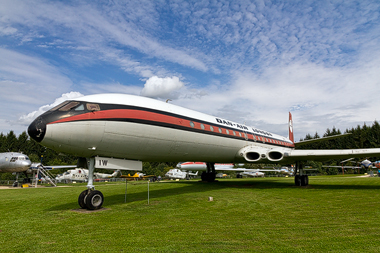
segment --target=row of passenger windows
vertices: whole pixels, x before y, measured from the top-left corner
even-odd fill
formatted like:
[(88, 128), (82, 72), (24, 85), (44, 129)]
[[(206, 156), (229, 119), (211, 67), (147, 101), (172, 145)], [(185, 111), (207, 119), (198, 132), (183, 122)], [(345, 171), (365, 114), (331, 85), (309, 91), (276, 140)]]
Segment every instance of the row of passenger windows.
[[(287, 143), (285, 142), (283, 142), (262, 137), (255, 137), (257, 136), (253, 135), (253, 138), (256, 142), (257, 138), (260, 140), (260, 139), (265, 142), (275, 143), (276, 144), (287, 145)], [(231, 131), (234, 136), (238, 136), (243, 137), (243, 134), (245, 139), (248, 139), (248, 135), (245, 133), (241, 134), (243, 133), (236, 131), (236, 132), (232, 130), (224, 129), (226, 133), (227, 134), (229, 135)], [(200, 123), (200, 128), (203, 130), (207, 130), (204, 124)], [(223, 129), (219, 127), (217, 127), (217, 131), (220, 133), (223, 133)], [(193, 128), (195, 128), (195, 123), (191, 121), (190, 122), (190, 126)], [(208, 126), (210, 131), (213, 132), (214, 132), (214, 127), (210, 125), (211, 126)]]
[[(239, 132), (231, 131), (234, 136), (240, 135), (238, 136), (242, 137), (243, 136), (241, 132)], [(190, 120), (190, 125), (193, 129), (195, 127), (195, 123), (191, 121)], [(202, 130), (206, 130), (206, 129), (205, 125), (201, 123), (200, 126)], [(223, 133), (223, 132), (222, 128), (218, 127), (217, 126), (217, 130), (219, 133)], [(214, 132), (214, 127), (210, 125), (209, 128), (210, 131)], [(229, 134), (230, 134), (230, 131), (227, 129), (225, 129), (226, 133)], [(247, 134), (244, 133), (245, 138), (248, 138)]]

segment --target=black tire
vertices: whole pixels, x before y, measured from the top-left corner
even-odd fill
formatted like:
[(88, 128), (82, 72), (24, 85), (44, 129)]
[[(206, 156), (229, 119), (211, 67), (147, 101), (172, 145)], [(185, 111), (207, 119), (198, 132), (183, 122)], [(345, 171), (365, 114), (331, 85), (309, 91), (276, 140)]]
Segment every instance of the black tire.
[(103, 195), (100, 191), (94, 190), (92, 191), (90, 191), (90, 192), (85, 199), (87, 209), (89, 210), (93, 210), (100, 209), (103, 203), (104, 199)]
[(202, 172), (201, 176), (201, 180), (203, 181), (207, 181), (207, 173), (206, 172)]
[(301, 186), (306, 186), (305, 177), (305, 175), (301, 175), (303, 176), (300, 176)]
[(301, 186), (307, 186), (309, 181), (308, 176), (307, 175), (303, 175), (302, 177), (301, 175)]
[(207, 181), (210, 182), (214, 182), (216, 177), (216, 173), (214, 173), (210, 172), (209, 174), (208, 172), (208, 176)]
[(88, 193), (88, 190), (84, 190), (83, 193), (82, 191), (78, 198), (78, 202), (79, 206), (83, 209), (86, 209), (86, 197)]
[(301, 186), (301, 179), (300, 175), (295, 175), (295, 185), (297, 186)]

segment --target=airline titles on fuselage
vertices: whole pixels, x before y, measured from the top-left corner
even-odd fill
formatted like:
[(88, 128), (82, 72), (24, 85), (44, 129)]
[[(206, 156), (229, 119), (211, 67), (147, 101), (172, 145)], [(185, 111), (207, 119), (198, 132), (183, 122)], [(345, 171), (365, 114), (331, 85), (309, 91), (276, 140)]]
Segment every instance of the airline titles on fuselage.
[[(220, 119), (219, 118), (215, 118), (217, 122), (222, 124), (234, 127), (236, 127), (243, 130), (249, 130), (247, 126), (236, 124), (238, 123), (233, 123), (229, 121)], [(272, 134), (268, 132), (253, 128), (252, 127), (252, 131), (255, 133), (264, 134), (262, 135), (272, 136)]]

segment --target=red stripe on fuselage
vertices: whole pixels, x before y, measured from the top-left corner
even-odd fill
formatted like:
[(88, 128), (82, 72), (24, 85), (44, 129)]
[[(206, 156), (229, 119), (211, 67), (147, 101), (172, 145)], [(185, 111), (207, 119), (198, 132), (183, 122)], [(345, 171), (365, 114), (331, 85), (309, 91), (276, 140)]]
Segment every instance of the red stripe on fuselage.
[[(229, 136), (237, 138), (244, 139), (245, 133), (247, 136), (246, 140), (255, 141), (259, 141), (264, 143), (273, 144), (279, 145), (287, 147), (294, 147), (294, 145), (290, 143), (276, 140), (270, 138), (258, 136), (247, 132), (241, 131), (222, 128), (221, 126), (209, 124), (201, 123), (173, 116), (147, 111), (142, 110), (126, 109), (116, 109), (110, 110), (97, 111), (76, 115), (58, 120), (48, 124), (50, 124), (79, 121), (97, 120), (118, 119), (131, 119), (140, 120), (163, 123), (173, 125), (184, 127), (191, 129), (196, 129), (202, 131), (208, 132), (212, 132)], [(191, 122), (195, 125), (192, 127), (190, 123)], [(212, 126), (213, 127), (213, 131), (209, 128)]]

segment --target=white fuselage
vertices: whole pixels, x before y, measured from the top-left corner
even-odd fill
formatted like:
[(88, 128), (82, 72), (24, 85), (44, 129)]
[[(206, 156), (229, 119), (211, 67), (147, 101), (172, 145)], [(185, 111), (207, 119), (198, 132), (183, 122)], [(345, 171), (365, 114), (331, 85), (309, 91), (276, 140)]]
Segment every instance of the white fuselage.
[(165, 175), (165, 177), (167, 177), (171, 179), (183, 179), (190, 178), (192, 176), (197, 176), (197, 173), (192, 173), (188, 171), (182, 171), (179, 169), (170, 169)]
[(50, 117), (55, 119), (46, 122), (46, 129), (41, 144), (59, 151), (73, 154), (84, 157), (103, 156), (145, 161), (176, 161), (180, 160), (214, 162), (256, 162), (265, 160), (265, 162), (278, 162), (285, 152), (293, 148), (293, 143), (287, 138), (264, 131), (183, 108), (156, 100), (136, 96), (117, 94), (89, 95), (78, 99), (76, 103), (98, 105), (101, 110), (79, 113), (79, 110), (64, 114), (58, 110), (49, 112), (36, 119), (36, 123), (28, 128), (39, 127), (38, 120), (45, 121)]
[(266, 175), (262, 172), (256, 171), (255, 172), (253, 171), (251, 172), (243, 172), (239, 173), (243, 176), (252, 177), (263, 177)]
[[(79, 168), (77, 169), (69, 170), (63, 173), (56, 176), (56, 180), (60, 181), (62, 180), (81, 181), (87, 181), (88, 179), (88, 170), (86, 169)], [(119, 172), (117, 171), (112, 174), (102, 173), (94, 173), (94, 178), (99, 179), (103, 179), (116, 177)]]

